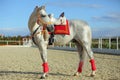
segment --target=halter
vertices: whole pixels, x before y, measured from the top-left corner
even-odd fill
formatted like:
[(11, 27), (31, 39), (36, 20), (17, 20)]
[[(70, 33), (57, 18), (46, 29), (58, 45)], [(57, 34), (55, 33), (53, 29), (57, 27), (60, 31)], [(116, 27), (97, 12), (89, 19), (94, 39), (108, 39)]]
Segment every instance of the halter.
[[(45, 22), (41, 17), (39, 13), (37, 16), (37, 20), (36, 21), (39, 26), (36, 28), (32, 34), (32, 36), (31, 36), (34, 43), (36, 44), (34, 37), (35, 35), (40, 34), (44, 36), (44, 40), (45, 38), (46, 30), (46, 26), (52, 24), (51, 22)], [(43, 26), (42, 30), (38, 32), (37, 32), (41, 25), (42, 26)]]
[[(42, 34), (44, 34), (45, 29), (46, 30), (46, 26), (52, 24), (51, 22), (46, 22), (41, 18), (40, 14), (37, 15), (37, 20), (36, 21), (39, 26), (34, 31), (32, 34), (33, 37), (35, 34), (39, 34), (40, 32), (37, 32), (41, 25), (43, 26), (43, 29), (41, 30)], [(36, 32), (37, 32), (37, 33)]]

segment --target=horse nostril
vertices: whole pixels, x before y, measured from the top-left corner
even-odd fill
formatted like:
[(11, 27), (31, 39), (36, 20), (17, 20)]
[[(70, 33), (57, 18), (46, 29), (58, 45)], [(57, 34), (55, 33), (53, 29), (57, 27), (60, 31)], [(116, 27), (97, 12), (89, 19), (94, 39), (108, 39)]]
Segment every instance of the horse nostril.
[(46, 15), (41, 14), (41, 17), (46, 17)]

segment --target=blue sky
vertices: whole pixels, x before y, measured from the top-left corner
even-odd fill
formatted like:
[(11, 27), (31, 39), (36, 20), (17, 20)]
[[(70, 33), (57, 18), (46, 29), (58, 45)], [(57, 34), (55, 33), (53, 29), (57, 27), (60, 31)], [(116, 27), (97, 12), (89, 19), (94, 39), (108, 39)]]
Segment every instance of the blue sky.
[(93, 37), (111, 36), (120, 36), (120, 0), (0, 0), (0, 34), (3, 34), (7, 36), (12, 36), (23, 35), (21, 36), (29, 35), (30, 33), (28, 29), (28, 25), (27, 25), (29, 17), (35, 6), (38, 6), (45, 5), (47, 13), (53, 13), (57, 19), (61, 12), (65, 12), (65, 16), (69, 19), (80, 19), (88, 22), (88, 23), (92, 29)]

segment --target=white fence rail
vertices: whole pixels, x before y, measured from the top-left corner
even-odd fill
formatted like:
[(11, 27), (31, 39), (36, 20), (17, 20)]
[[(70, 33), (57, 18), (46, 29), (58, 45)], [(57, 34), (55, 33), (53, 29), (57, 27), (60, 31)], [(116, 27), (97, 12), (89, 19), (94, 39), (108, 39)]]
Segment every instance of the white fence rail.
[(21, 41), (8, 40), (0, 40), (0, 45), (22, 45), (21, 42)]
[[(103, 45), (105, 45), (106, 43), (107, 47), (105, 48), (109, 49), (113, 49), (112, 48), (113, 45), (115, 50), (116, 49), (119, 50), (120, 44), (120, 42), (119, 37), (115, 37), (117, 38), (103, 38), (93, 39), (96, 40), (97, 40), (98, 48), (102, 49), (103, 48), (104, 50)], [(93, 42), (93, 44), (96, 44), (94, 41)], [(105, 42), (105, 40), (106, 40), (106, 41)]]
[[(115, 37), (113, 38), (94, 38), (93, 41), (92, 46), (92, 50), (95, 52), (103, 53), (114, 54), (120, 54), (120, 38), (119, 37)], [(59, 46), (55, 46), (54, 49), (58, 49), (69, 50), (76, 50), (76, 46), (71, 43), (68, 43), (70, 44)]]
[[(106, 53), (113, 54), (120, 54), (120, 37), (112, 37), (114, 38), (108, 37), (110, 38), (101, 38), (95, 39), (93, 40), (97, 40), (98, 47), (94, 48), (92, 48), (94, 52)], [(93, 41), (93, 45), (97, 43)]]
[[(95, 38), (93, 39), (92, 48), (94, 52), (106, 53), (113, 54), (120, 54), (120, 37), (115, 37), (113, 38)], [(3, 43), (5, 44), (3, 45), (12, 45), (10, 44), (16, 45), (31, 46), (33, 45), (33, 42), (31, 40), (19, 41), (5, 40), (0, 40), (0, 44)], [(76, 48), (75, 44), (70, 42), (70, 43), (65, 45), (59, 46), (55, 46), (54, 49), (58, 49), (69, 50), (76, 50)]]
[(13, 45), (26, 46), (32, 46), (33, 44), (32, 40), (28, 39), (29, 40), (21, 40), (23, 41), (19, 40), (20, 41), (12, 40), (0, 40), (0, 45), (4, 45), (2, 46), (7, 45)]

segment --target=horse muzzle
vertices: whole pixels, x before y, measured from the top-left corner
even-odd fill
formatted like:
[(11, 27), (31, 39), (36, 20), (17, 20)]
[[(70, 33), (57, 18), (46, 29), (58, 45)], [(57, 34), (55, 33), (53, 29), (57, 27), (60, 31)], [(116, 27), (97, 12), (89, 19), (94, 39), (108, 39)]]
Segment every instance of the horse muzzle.
[(50, 25), (46, 25), (48, 26), (46, 27), (49, 33), (50, 32), (54, 32), (54, 25), (52, 24), (48, 24)]

